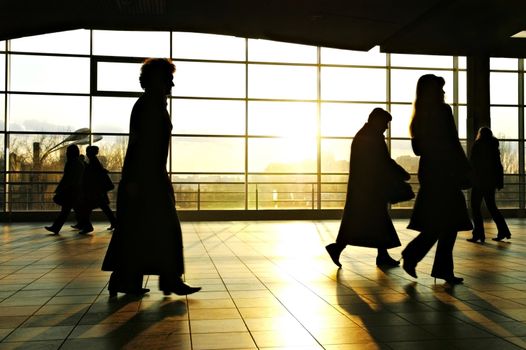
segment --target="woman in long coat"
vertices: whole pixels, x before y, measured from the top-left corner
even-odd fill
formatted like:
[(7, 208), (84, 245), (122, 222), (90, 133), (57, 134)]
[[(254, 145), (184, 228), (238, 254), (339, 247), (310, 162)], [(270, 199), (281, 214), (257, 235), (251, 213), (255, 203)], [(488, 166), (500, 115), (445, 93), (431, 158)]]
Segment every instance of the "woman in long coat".
[[(82, 194), (82, 186), (84, 166), (80, 158), (80, 151), (77, 145), (72, 144), (67, 147), (66, 152), (66, 161), (63, 175), (55, 190), (55, 194), (53, 199), (55, 203), (61, 206), (61, 211), (60, 213), (51, 226), (46, 226), (45, 229), (56, 235), (58, 235), (70, 212), (73, 208), (77, 208), (81, 200)], [(81, 215), (78, 219), (81, 223), (85, 221), (85, 217)]]
[(483, 244), (485, 240), (485, 236), (481, 206), (483, 199), (497, 227), (498, 232), (497, 236), (492, 240), (499, 241), (505, 238), (511, 238), (511, 234), (503, 216), (497, 206), (495, 199), (495, 193), (496, 189), (503, 189), (504, 180), (504, 172), (500, 157), (499, 142), (493, 135), (492, 130), (486, 127), (481, 127), (471, 150), (470, 160), (473, 170), (473, 187), (471, 193), (471, 205), (474, 227), (472, 234), (473, 237), (466, 240), (474, 243), (480, 240)]
[(145, 91), (135, 104), (131, 113), (129, 142), (122, 171), (122, 177), (118, 188), (117, 207), (117, 224), (102, 266), (104, 271), (113, 271), (108, 288), (111, 296), (119, 292), (137, 294), (144, 294), (150, 290), (142, 288), (143, 275), (159, 275), (159, 288), (166, 296), (173, 292), (179, 295), (192, 294), (201, 288), (187, 286), (182, 280), (184, 270), (183, 247), (181, 226), (176, 212), (174, 193), (166, 167), (172, 125), (167, 110), (167, 98), (173, 85), (173, 75), (175, 68), (171, 61), (164, 59), (148, 59), (141, 68), (140, 82)]
[(431, 276), (445, 280), (450, 284), (462, 283), (463, 279), (454, 275), (453, 249), (458, 231), (471, 230), (472, 225), (468, 215), (465, 199), (462, 190), (470, 186), (469, 176), (470, 166), (459, 140), (451, 108), (444, 101), (444, 79), (431, 74), (421, 76), (417, 84), (416, 99), (414, 105), (414, 112), (410, 127), (413, 150), (416, 155), (420, 156), (418, 175), (420, 186), (408, 228), (419, 231), (419, 235), (409, 243), (402, 253), (404, 271), (416, 278), (416, 266), (438, 240)]
[(89, 219), (93, 209), (100, 208), (106, 216), (110, 222), (110, 226), (109, 230), (113, 230), (116, 225), (116, 219), (109, 205), (110, 201), (107, 192), (113, 189), (114, 186), (108, 174), (108, 170), (104, 168), (97, 156), (100, 149), (96, 146), (91, 145), (86, 148), (86, 157), (88, 158), (88, 162), (85, 167), (83, 184), (84, 192), (84, 204), (86, 212), (87, 222), (86, 227), (81, 228), (81, 232), (86, 231), (92, 231), (93, 228)]
[(378, 252), (376, 260), (376, 265), (398, 266), (399, 262), (389, 256), (387, 249), (400, 246), (400, 242), (388, 212), (389, 191), (393, 183), (410, 179), (410, 175), (391, 158), (383, 135), (392, 117), (388, 112), (380, 108), (375, 108), (369, 116), (368, 122), (360, 129), (353, 140), (351, 148), (350, 167), (346, 201), (340, 227), (336, 241), (326, 247), (331, 258), (336, 265), (340, 267), (339, 256), (346, 245), (377, 248)]

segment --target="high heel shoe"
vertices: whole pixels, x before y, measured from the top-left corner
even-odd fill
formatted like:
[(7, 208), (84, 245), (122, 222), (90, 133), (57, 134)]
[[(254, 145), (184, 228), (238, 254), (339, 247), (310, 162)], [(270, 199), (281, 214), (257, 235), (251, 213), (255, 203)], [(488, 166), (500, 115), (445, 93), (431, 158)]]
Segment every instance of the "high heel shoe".
[(139, 296), (142, 296), (150, 291), (150, 289), (144, 288), (140, 288), (142, 289), (134, 290), (124, 290), (108, 289), (109, 291), (109, 296), (112, 297), (116, 297), (120, 291), (120, 293), (121, 293)]
[(405, 272), (414, 278), (417, 278), (416, 269), (416, 263), (411, 262), (404, 258), (403, 257), (403, 262), (402, 267)]
[(342, 267), (342, 265), (339, 260), (340, 255), (342, 251), (338, 245), (337, 243), (331, 243), (325, 247), (331, 259), (334, 263), (336, 265), (340, 268)]

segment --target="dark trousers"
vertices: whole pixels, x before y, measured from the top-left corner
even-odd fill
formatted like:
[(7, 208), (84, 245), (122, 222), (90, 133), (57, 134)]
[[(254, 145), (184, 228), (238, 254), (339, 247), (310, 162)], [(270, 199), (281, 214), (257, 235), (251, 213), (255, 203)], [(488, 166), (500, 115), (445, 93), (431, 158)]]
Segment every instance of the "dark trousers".
[(503, 216), (496, 205), (495, 196), (495, 189), (484, 189), (477, 187), (473, 187), (471, 193), (471, 207), (474, 224), (473, 234), (473, 238), (485, 238), (483, 220), (481, 209), (482, 201), (483, 199), (489, 212), (498, 229), (498, 236), (500, 237), (507, 236), (510, 232)]
[(61, 210), (58, 216), (54, 221), (52, 225), (53, 230), (57, 232), (59, 232), (66, 221), (69, 215), (69, 214), (73, 208), (73, 205), (67, 204), (68, 205), (63, 205), (61, 206)]
[(111, 209), (107, 203), (101, 203), (99, 207), (101, 207), (100, 208), (108, 219), (110, 223), (111, 226), (115, 227), (116, 223), (116, 219)]
[(403, 258), (408, 262), (415, 265), (422, 260), (432, 247), (438, 240), (431, 276), (438, 278), (449, 278), (454, 276), (453, 250), (457, 235), (457, 232), (437, 233), (425, 231), (422, 232), (409, 243), (402, 253)]

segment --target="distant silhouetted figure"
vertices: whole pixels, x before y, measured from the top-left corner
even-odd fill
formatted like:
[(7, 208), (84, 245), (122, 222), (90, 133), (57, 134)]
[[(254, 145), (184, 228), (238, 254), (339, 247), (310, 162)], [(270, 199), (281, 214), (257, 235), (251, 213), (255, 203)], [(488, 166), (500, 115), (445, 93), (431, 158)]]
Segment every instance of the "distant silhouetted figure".
[(450, 284), (460, 284), (464, 279), (454, 276), (453, 249), (458, 231), (471, 230), (472, 226), (467, 210), (464, 196), (461, 190), (470, 187), (469, 179), (470, 165), (459, 141), (451, 108), (444, 101), (444, 79), (431, 74), (421, 76), (417, 84), (413, 115), (410, 126), (413, 150), (416, 155), (420, 156), (418, 174), (420, 186), (408, 228), (419, 231), (419, 235), (409, 243), (402, 253), (404, 270), (413, 277), (417, 277), (415, 267), (438, 240), (438, 244), (431, 275), (436, 278), (443, 279)]
[(131, 113), (130, 124), (129, 142), (124, 162), (117, 200), (117, 225), (110, 242), (102, 267), (106, 271), (112, 271), (108, 287), (111, 297), (119, 292), (143, 295), (150, 290), (142, 288), (143, 275), (159, 275), (159, 288), (167, 295), (173, 292), (179, 295), (190, 294), (200, 290), (200, 287), (190, 287), (183, 282), (184, 264), (181, 226), (176, 212), (174, 192), (166, 167), (172, 125), (166, 108), (167, 98), (173, 85), (173, 75), (175, 68), (171, 61), (164, 59), (147, 59), (141, 67), (140, 84), (145, 91), (135, 104)]
[(351, 148), (350, 167), (346, 201), (339, 232), (335, 243), (330, 244), (326, 248), (333, 262), (340, 267), (339, 257), (343, 249), (348, 245), (377, 248), (378, 253), (375, 263), (379, 266), (398, 266), (399, 262), (389, 256), (387, 249), (400, 246), (400, 242), (388, 212), (389, 192), (393, 183), (409, 180), (410, 176), (406, 171), (391, 158), (383, 134), (392, 118), (388, 112), (380, 108), (375, 108), (369, 116), (368, 121), (358, 132), (353, 140)]
[(93, 227), (89, 219), (93, 209), (100, 208), (106, 216), (110, 222), (110, 227), (107, 229), (112, 230), (116, 225), (116, 220), (114, 215), (109, 206), (110, 201), (106, 192), (113, 190), (114, 186), (111, 179), (108, 174), (108, 170), (105, 169), (100, 162), (97, 156), (99, 149), (98, 147), (93, 145), (86, 148), (86, 155), (88, 159), (88, 162), (85, 168), (83, 185), (84, 195), (84, 205), (86, 212), (87, 223), (82, 227), (80, 233), (85, 233), (93, 231)]
[[(80, 153), (79, 149), (77, 145), (68, 145), (66, 152), (66, 161), (62, 178), (57, 186), (53, 200), (55, 203), (61, 206), (61, 211), (59, 215), (55, 220), (51, 226), (46, 226), (45, 229), (55, 234), (58, 234), (66, 220), (71, 210), (78, 207), (82, 194), (82, 186), (84, 166), (79, 157)], [(84, 219), (81, 214), (78, 218), (82, 222)]]
[(474, 224), (473, 237), (466, 240), (474, 243), (479, 241), (484, 244), (485, 238), (483, 219), (481, 209), (482, 200), (484, 200), (489, 211), (497, 227), (498, 231), (497, 237), (492, 240), (499, 241), (505, 238), (511, 238), (511, 234), (503, 216), (496, 205), (495, 196), (496, 189), (502, 189), (504, 184), (504, 172), (500, 157), (499, 142), (493, 135), (492, 131), (488, 127), (483, 127), (479, 129), (477, 137), (471, 149), (470, 161), (473, 171), (473, 185), (471, 193), (471, 207)]

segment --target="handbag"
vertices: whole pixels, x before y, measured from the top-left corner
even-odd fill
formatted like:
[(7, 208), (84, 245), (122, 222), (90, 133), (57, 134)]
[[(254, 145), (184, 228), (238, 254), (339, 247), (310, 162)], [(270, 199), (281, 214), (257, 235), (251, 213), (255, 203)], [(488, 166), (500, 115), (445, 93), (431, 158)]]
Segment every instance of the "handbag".
[(401, 202), (407, 201), (415, 198), (415, 194), (412, 189), (411, 185), (404, 181), (400, 180), (398, 181), (394, 181), (388, 189), (387, 197), (388, 203), (395, 204)]

